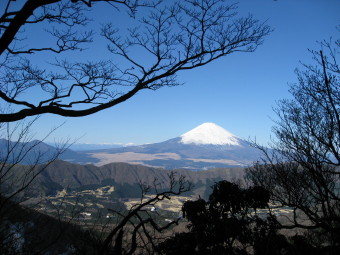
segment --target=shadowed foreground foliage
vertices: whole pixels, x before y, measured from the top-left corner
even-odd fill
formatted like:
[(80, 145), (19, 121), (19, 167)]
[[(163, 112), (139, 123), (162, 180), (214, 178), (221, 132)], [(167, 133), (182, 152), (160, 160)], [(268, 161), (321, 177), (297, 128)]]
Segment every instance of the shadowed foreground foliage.
[[(11, 213), (6, 215), (2, 215), (0, 225), (0, 254), (5, 255), (47, 254), (51, 255), (64, 254), (81, 254), (88, 255), (95, 254), (98, 249), (102, 246), (101, 242), (94, 233), (83, 229), (79, 226), (40, 213), (34, 210), (26, 208), (13, 202), (7, 201), (5, 206), (10, 208)], [(0, 196), (0, 201), (6, 198)]]
[(161, 254), (237, 254), (241, 255), (252, 254), (290, 254), (294, 255), (303, 254), (336, 254), (326, 248), (319, 247), (315, 247), (307, 241), (307, 237), (303, 235), (297, 235), (289, 237), (280, 233), (280, 224), (275, 215), (269, 213), (270, 209), (269, 205), (270, 193), (265, 189), (259, 186), (255, 186), (244, 189), (234, 183), (226, 181), (220, 181), (213, 186), (213, 191), (208, 201), (201, 199), (185, 202), (182, 209), (183, 215), (189, 222), (187, 226), (189, 231), (184, 233), (177, 233), (172, 237), (168, 239), (158, 247)]
[[(187, 201), (182, 206), (183, 216), (187, 222), (187, 231), (180, 231), (168, 237), (161, 234), (171, 231), (171, 226), (178, 224), (181, 219), (179, 218), (165, 224), (157, 218), (159, 214), (150, 212), (149, 207), (154, 206), (163, 199), (170, 199), (172, 195), (177, 194), (192, 187), (184, 179), (173, 180), (173, 184), (168, 191), (159, 193), (140, 202), (124, 213), (116, 212), (121, 218), (116, 224), (109, 226), (108, 231), (100, 233), (90, 228), (83, 230), (79, 227), (17, 206), (15, 212), (1, 223), (1, 254), (73, 254), (204, 254), (235, 254), (239, 255), (256, 254), (287, 254), (292, 255), (315, 254), (337, 254), (334, 250), (312, 243), (304, 233), (288, 236), (280, 232), (281, 226), (275, 214), (269, 213), (271, 209), (268, 203), (270, 199), (270, 192), (259, 186), (242, 188), (237, 184), (226, 181), (217, 182), (213, 186), (213, 190), (207, 201), (200, 198), (195, 201)], [(115, 209), (110, 211), (115, 214)]]
[(267, 251), (274, 251), (278, 248), (279, 242), (270, 242), (270, 240), (285, 239), (277, 234), (274, 219), (267, 219), (265, 214), (259, 214), (257, 209), (262, 208), (268, 208), (269, 194), (266, 190), (260, 187), (256, 186), (245, 189), (240, 188), (238, 185), (227, 181), (222, 181), (215, 184), (208, 201), (201, 199), (185, 202), (182, 209), (184, 217), (189, 221), (188, 228), (190, 232), (177, 234), (160, 245), (160, 248), (164, 254), (178, 254), (181, 252), (187, 254), (247, 254), (247, 248), (252, 247), (256, 253)]

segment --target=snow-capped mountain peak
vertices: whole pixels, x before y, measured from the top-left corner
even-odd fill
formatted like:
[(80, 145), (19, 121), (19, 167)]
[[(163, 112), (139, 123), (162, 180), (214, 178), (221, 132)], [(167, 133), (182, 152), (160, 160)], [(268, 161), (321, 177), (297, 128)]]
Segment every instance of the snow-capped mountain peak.
[(209, 123), (204, 123), (199, 126), (180, 136), (181, 140), (181, 143), (186, 144), (200, 144), (221, 145), (229, 145), (238, 146), (240, 145), (239, 140), (236, 136), (232, 134), (223, 128), (213, 123), (207, 122)]

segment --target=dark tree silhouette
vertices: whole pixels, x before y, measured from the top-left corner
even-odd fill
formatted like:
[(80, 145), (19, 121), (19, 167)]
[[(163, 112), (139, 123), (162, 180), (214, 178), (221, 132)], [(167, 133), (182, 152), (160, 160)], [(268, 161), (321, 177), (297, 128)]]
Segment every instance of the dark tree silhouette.
[(50, 151), (44, 147), (43, 142), (55, 129), (52, 129), (41, 141), (32, 139), (31, 128), (37, 119), (35, 119), (28, 122), (24, 121), (20, 121), (16, 123), (0, 123), (0, 207), (0, 219), (6, 214), (10, 213), (10, 208), (6, 204), (10, 199), (15, 205), (25, 199), (24, 194), (26, 190), (34, 181), (38, 175), (42, 172), (62, 154), (67, 147), (65, 144), (60, 146), (59, 148), (56, 147), (54, 151)]
[[(37, 119), (37, 117), (30, 121), (20, 121), (13, 123), (0, 123), (0, 254), (27, 254), (26, 249), (30, 248), (32, 253), (38, 253), (38, 251), (43, 251), (45, 246), (37, 241), (38, 245), (32, 245), (34, 237), (40, 236), (39, 233), (46, 230), (39, 230), (35, 224), (40, 220), (48, 221), (47, 216), (45, 218), (38, 213), (34, 213), (34, 210), (30, 210), (27, 204), (25, 208), (21, 206), (28, 198), (28, 188), (33, 184), (37, 177), (63, 153), (67, 146), (62, 145), (51, 152), (45, 147), (43, 141), (56, 129), (52, 129), (41, 141), (33, 140), (33, 135), (31, 129)], [(46, 239), (46, 246), (52, 246), (66, 231), (67, 223), (60, 223), (60, 227)], [(56, 229), (57, 220), (51, 223)], [(47, 223), (39, 224), (40, 227), (44, 225), (47, 226)]]
[[(161, 191), (159, 188), (160, 184), (155, 179), (153, 187), (146, 185), (142, 185), (142, 194), (140, 202), (131, 207), (126, 214), (122, 214), (114, 209), (110, 209), (111, 212), (119, 215), (121, 219), (108, 234), (102, 244), (102, 248), (98, 250), (98, 254), (104, 255), (105, 254), (156, 254), (158, 251), (157, 245), (159, 241), (156, 234), (168, 229), (179, 222), (180, 218), (171, 221), (165, 224), (156, 219), (161, 217), (157, 213), (149, 211), (151, 207), (155, 207), (161, 201), (166, 199), (170, 200), (172, 195), (180, 195), (192, 189), (192, 184), (186, 180), (184, 176), (177, 177), (175, 172), (168, 173), (169, 183), (168, 187)], [(146, 195), (152, 190), (155, 194), (148, 197)]]
[(190, 232), (177, 234), (171, 238), (160, 244), (159, 249), (165, 254), (272, 254), (281, 254), (281, 249), (289, 250), (289, 246), (285, 237), (277, 233), (276, 217), (272, 215), (268, 219), (265, 212), (259, 212), (260, 207), (269, 209), (269, 192), (261, 187), (255, 186), (245, 189), (240, 188), (237, 184), (226, 181), (220, 181), (213, 186), (213, 191), (208, 201), (201, 199), (185, 202), (182, 209), (183, 215), (189, 222), (188, 228)]
[[(236, 52), (253, 52), (270, 32), (269, 27), (250, 16), (242, 18), (237, 18), (236, 5), (226, 3), (222, 0), (203, 0), (171, 1), (171, 7), (168, 2), (128, 0), (55, 0), (39, 1), (33, 0), (17, 1), (8, 0), (0, 15), (0, 106), (10, 106), (13, 111), (0, 114), (0, 121), (10, 122), (45, 113), (50, 113), (63, 116), (76, 117), (88, 115), (114, 106), (134, 96), (139, 90), (155, 90), (165, 86), (175, 86), (179, 84), (175, 75), (180, 71), (200, 67), (220, 58)], [(86, 12), (104, 4), (113, 11), (126, 8), (134, 17), (138, 7), (151, 7), (147, 15), (143, 13), (143, 18), (135, 20), (139, 25), (124, 32), (124, 37), (117, 28), (119, 22), (114, 18), (101, 28), (100, 34), (108, 41), (108, 50), (112, 57), (108, 60), (80, 62), (71, 62), (60, 59), (67, 58), (69, 52), (85, 49), (86, 45), (94, 40), (93, 31), (84, 31), (84, 27), (90, 22)], [(25, 40), (25, 29), (40, 27), (43, 36), (44, 28), (48, 30), (46, 44), (31, 45), (29, 40)], [(48, 52), (58, 58), (55, 63), (36, 66), (30, 57)], [(133, 53), (144, 54), (142, 61)], [(36, 97), (32, 98), (30, 93), (34, 93)]]
[(270, 151), (258, 146), (264, 153), (264, 160), (248, 170), (247, 175), (254, 184), (262, 186), (271, 192), (271, 198), (276, 205), (291, 207), (293, 211), (292, 215), (280, 228), (309, 230), (310, 244), (328, 247), (330, 253), (338, 253), (340, 246), (340, 156), (340, 92), (339, 77), (340, 71), (337, 61), (339, 51), (340, 41), (334, 43), (326, 41), (321, 42), (322, 51), (311, 51), (318, 65), (304, 65), (305, 71), (297, 71), (298, 83), (290, 85), (290, 89), (293, 99), (280, 101), (275, 111), (278, 117), (277, 126), (273, 129), (276, 137)]

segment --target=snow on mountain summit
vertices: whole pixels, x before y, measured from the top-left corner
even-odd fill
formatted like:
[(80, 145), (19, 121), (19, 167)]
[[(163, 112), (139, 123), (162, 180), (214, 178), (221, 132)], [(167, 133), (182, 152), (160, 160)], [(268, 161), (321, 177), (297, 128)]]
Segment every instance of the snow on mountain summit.
[(219, 126), (214, 123), (204, 123), (199, 126), (180, 136), (181, 140), (181, 143), (186, 144), (200, 144), (223, 145), (232, 145), (236, 146), (240, 145), (237, 137), (229, 132), (223, 128)]

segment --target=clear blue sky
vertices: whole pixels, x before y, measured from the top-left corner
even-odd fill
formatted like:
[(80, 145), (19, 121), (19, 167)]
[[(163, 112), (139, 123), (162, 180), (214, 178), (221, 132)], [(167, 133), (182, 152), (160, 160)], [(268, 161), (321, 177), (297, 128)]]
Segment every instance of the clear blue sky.
[[(259, 142), (264, 143), (269, 140), (271, 129), (273, 125), (271, 118), (276, 118), (272, 110), (277, 100), (289, 97), (287, 84), (297, 81), (293, 69), (301, 66), (299, 62), (312, 63), (308, 49), (319, 49), (316, 41), (331, 38), (340, 38), (335, 26), (340, 25), (340, 0), (239, 0), (239, 13), (244, 14), (252, 13), (254, 17), (266, 21), (275, 31), (267, 37), (263, 45), (255, 53), (241, 53), (228, 56), (206, 66), (190, 71), (179, 73), (179, 81), (186, 83), (182, 86), (161, 89), (156, 91), (143, 91), (131, 99), (113, 108), (90, 116), (78, 118), (65, 118), (52, 115), (41, 116), (37, 126), (37, 137), (54, 125), (67, 121), (49, 140), (64, 138), (80, 138), (78, 143), (134, 143), (138, 144), (159, 142), (176, 137), (205, 122), (213, 122), (242, 138), (256, 137)], [(105, 48), (100, 46), (97, 50), (98, 55), (105, 54)], [(104, 17), (102, 9), (97, 12)]]

